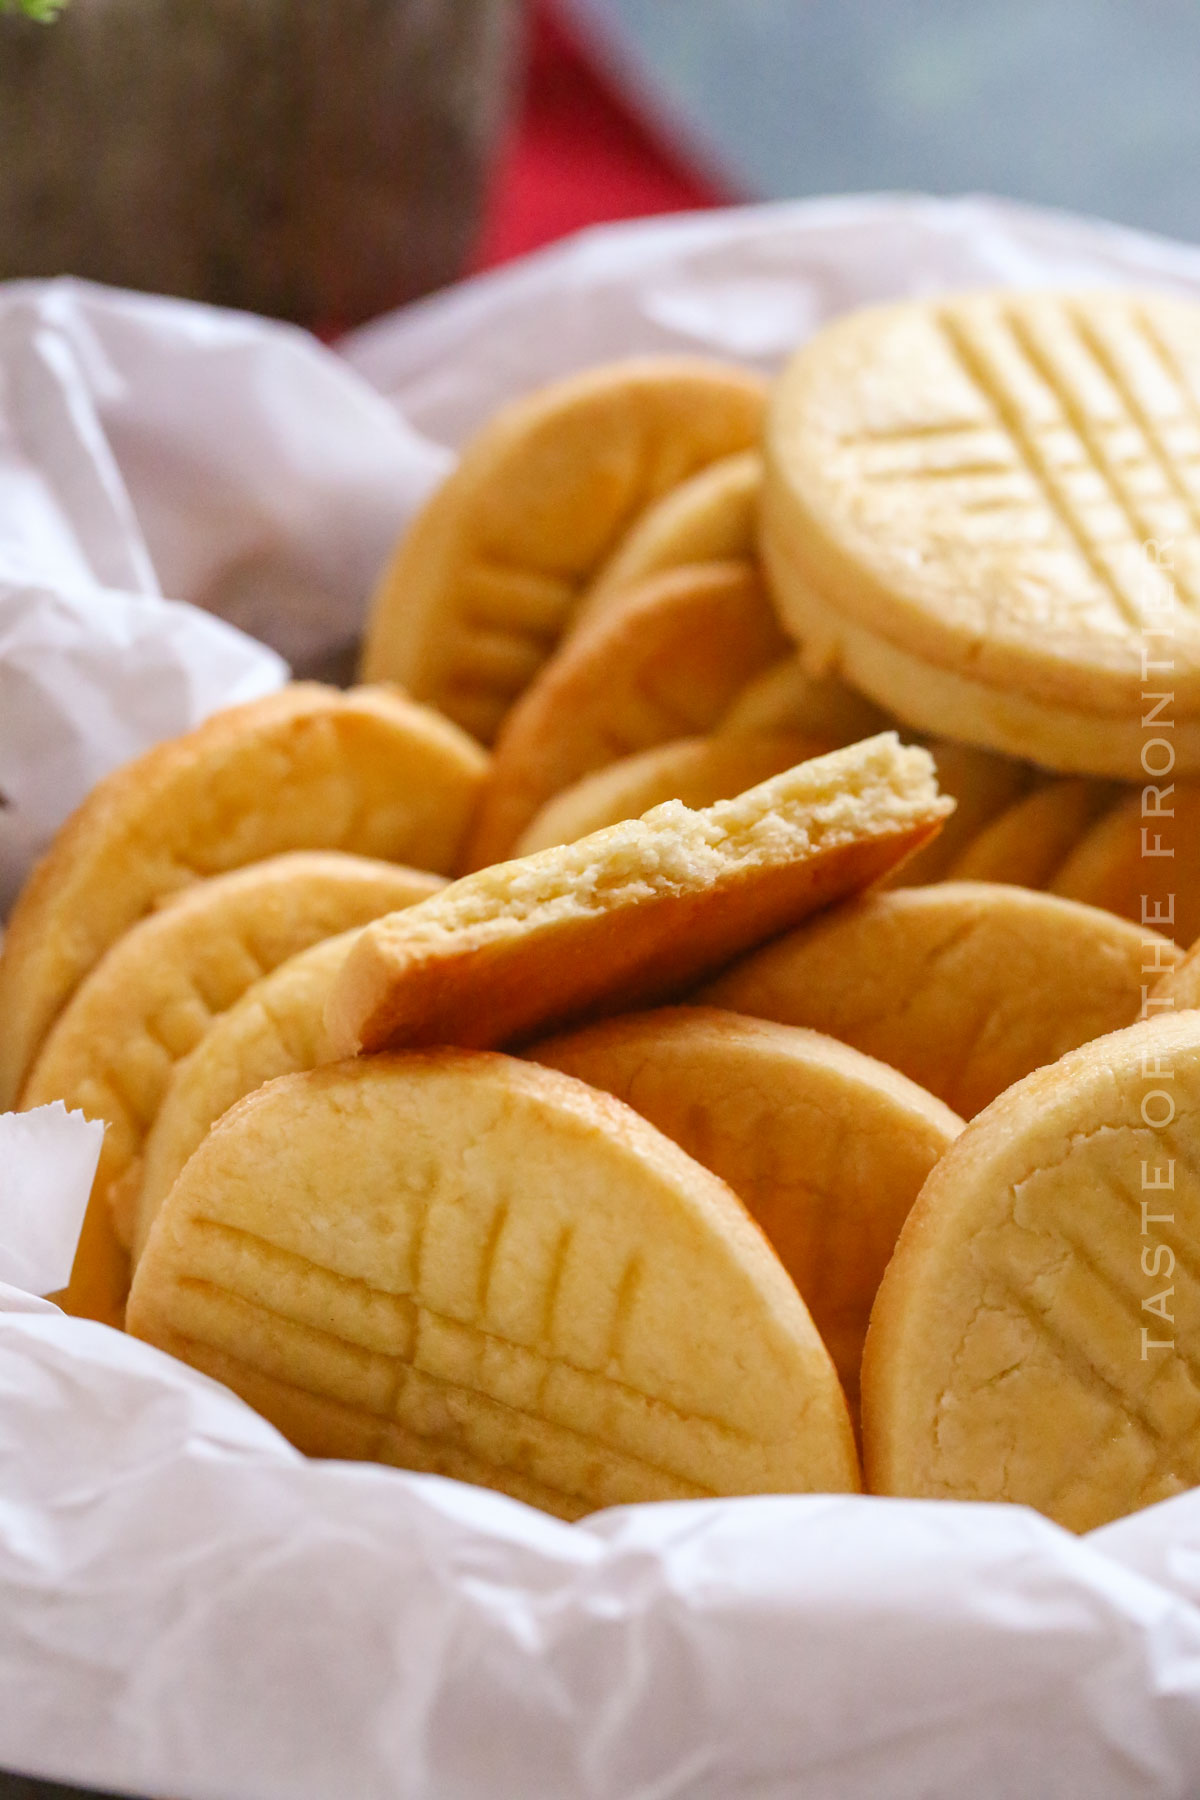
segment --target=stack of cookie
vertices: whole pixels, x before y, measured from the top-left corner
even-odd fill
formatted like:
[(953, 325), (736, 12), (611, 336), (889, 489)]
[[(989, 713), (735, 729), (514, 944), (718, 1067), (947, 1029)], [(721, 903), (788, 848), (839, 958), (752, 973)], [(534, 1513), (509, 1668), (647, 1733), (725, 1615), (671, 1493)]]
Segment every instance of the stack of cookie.
[(860, 1444), (873, 1491), (1023, 1500), (1080, 1529), (1200, 1480), (1200, 1392), (1190, 1365), (1200, 1315), (1200, 996), (1200, 959), (1177, 949), (1200, 931), (1200, 315), (1166, 299), (995, 295), (854, 314), (817, 336), (774, 387), (711, 363), (637, 361), (591, 372), (521, 401), (487, 426), (402, 541), (372, 609), (362, 689), (345, 696), (306, 686), (229, 713), (108, 778), (68, 826), (21, 898), (0, 964), (2, 1102), (66, 1099), (110, 1126), (66, 1305), (134, 1331), (227, 1382), (310, 1453), (370, 1457), (490, 1485), (567, 1517), (634, 1499), (858, 1488)]

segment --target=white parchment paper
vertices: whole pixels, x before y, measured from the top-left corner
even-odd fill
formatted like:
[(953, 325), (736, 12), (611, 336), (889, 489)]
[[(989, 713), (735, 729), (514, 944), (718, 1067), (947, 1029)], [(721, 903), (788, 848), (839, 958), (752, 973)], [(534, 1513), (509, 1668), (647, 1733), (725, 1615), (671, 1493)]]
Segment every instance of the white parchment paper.
[(52, 1293), (66, 1286), (102, 1144), (104, 1128), (99, 1121), (88, 1121), (82, 1112), (70, 1113), (61, 1101), (18, 1114), (0, 1114), (0, 1282), (36, 1295)]
[[(321, 672), (357, 639), (369, 588), (404, 518), (446, 468), (448, 454), (423, 440), (336, 356), (301, 332), (245, 317), (62, 281), (0, 288), (0, 912), (10, 901), (30, 860), (101, 775), (158, 740), (189, 728), (214, 710), (278, 687), (288, 673), (279, 651), (302, 673)], [(225, 620), (274, 643), (274, 651)]]
[(1139, 283), (1195, 297), (1200, 291), (1200, 248), (1065, 214), (992, 199), (867, 195), (758, 206), (599, 227), (361, 329), (340, 345), (347, 358), (434, 444), (456, 448), (500, 403), (541, 382), (606, 358), (647, 353), (726, 355), (770, 372), (823, 321), (851, 307), (901, 297), (985, 286), (1079, 286)]
[[(1200, 1492), (1077, 1540), (1023, 1509), (828, 1497), (779, 1498), (621, 1509), (569, 1527), (490, 1493), (374, 1467), (307, 1463), (224, 1390), (145, 1346), (58, 1312), (12, 1286), (0, 1290), (0, 1766), (181, 1800), (666, 1800), (670, 1797), (875, 1800), (1179, 1797), (1200, 1794)], [(469, 430), (501, 400), (585, 362), (642, 350), (712, 351), (771, 366), (823, 318), (858, 302), (954, 285), (1136, 281), (1200, 296), (1200, 251), (998, 202), (872, 197), (755, 209), (600, 230), (373, 326), (345, 345), (346, 362), (274, 325), (63, 283), (0, 292), (0, 788), (14, 784), (34, 837), (102, 767), (230, 696), (279, 679), (278, 663), (171, 599), (256, 603), (310, 622), (352, 617), (389, 542)], [(79, 1214), (87, 1175), (56, 1173), (64, 1221)], [(0, 1186), (0, 1236), (21, 1256), (23, 1227)], [(59, 767), (47, 766), (59, 731), (70, 741)]]

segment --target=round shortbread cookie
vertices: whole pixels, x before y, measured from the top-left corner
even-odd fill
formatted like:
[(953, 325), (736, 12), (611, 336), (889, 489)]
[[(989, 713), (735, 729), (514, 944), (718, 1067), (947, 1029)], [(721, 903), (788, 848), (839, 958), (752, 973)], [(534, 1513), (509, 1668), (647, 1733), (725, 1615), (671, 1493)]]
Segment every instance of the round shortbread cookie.
[(573, 633), (510, 712), (499, 735), (464, 857), (464, 868), (479, 868), (511, 856), (523, 831), (549, 799), (584, 776), (627, 755), (685, 736), (710, 732), (748, 678), (777, 659), (785, 641), (754, 566), (737, 562), (699, 565), (667, 571), (621, 593), (592, 623)]
[(543, 806), (516, 844), (514, 854), (524, 856), (549, 847), (570, 842), (609, 825), (639, 816), (667, 800), (676, 799), (695, 809), (735, 795), (796, 764), (829, 751), (834, 745), (791, 734), (743, 734), (680, 739), (624, 758), (583, 778)]
[(384, 688), (341, 692), (314, 684), (296, 684), (274, 695), (221, 712), (192, 732), (159, 745), (102, 779), (60, 831), (18, 898), (0, 953), (0, 1109), (11, 1105), (46, 1032), (79, 983), (118, 937), (166, 896), (199, 880), (287, 850), (331, 848), (445, 872), (456, 857), (487, 766), (486, 754), (452, 723)]
[(790, 655), (747, 683), (719, 723), (721, 733), (797, 731), (823, 738), (836, 745), (854, 742), (888, 728), (892, 722), (884, 712), (835, 676), (815, 676), (807, 674), (799, 655)]
[(705, 466), (758, 444), (765, 390), (760, 378), (734, 366), (700, 360), (645, 358), (605, 365), (545, 387), (501, 410), (466, 447), (457, 468), (426, 505), (401, 540), (372, 602), (364, 656), (364, 678), (398, 680), (416, 698), (429, 703), (489, 743), (506, 712), (539, 669), (570, 622), (580, 596), (645, 508)]
[(277, 1076), (307, 1071), (334, 1059), (324, 1024), (324, 1014), (335, 977), (359, 932), (355, 928), (321, 941), (289, 959), (253, 985), (229, 1010), (217, 1017), (191, 1053), (175, 1065), (145, 1142), (132, 1236), (133, 1260), (139, 1259), (155, 1217), (183, 1167), (215, 1122), (238, 1101)]
[(691, 983), (819, 908), (880, 878), (931, 837), (954, 804), (938, 795), (929, 754), (885, 734), (793, 768), (740, 795), (695, 813), (676, 801), (567, 845), (482, 870), (415, 908), (364, 927), (335, 984), (326, 1020), (337, 1053), (426, 1044), (497, 1047), (567, 1024), (681, 995)]
[(1110, 784), (1079, 780), (1054, 780), (1017, 801), (990, 822), (964, 848), (946, 872), (951, 879), (1013, 884), (1030, 888), (1046, 887), (1095, 820), (1106, 810), (1119, 790)]
[(1075, 1531), (1085, 1531), (1200, 1483), (1200, 1280), (1200, 1014), (1189, 1012), (1143, 1022), (1084, 1046), (1011, 1088), (971, 1124), (932, 1172), (907, 1221), (875, 1302), (863, 1364), (863, 1440), (869, 1486), (878, 1493), (1028, 1504)]
[(940, 881), (948, 876), (982, 830), (1025, 795), (1036, 779), (1036, 771), (1028, 764), (968, 745), (933, 739), (926, 744), (933, 756), (940, 790), (955, 799), (955, 811), (938, 837), (901, 870), (895, 879), (910, 887)]
[[(1194, 397), (1200, 378), (1200, 308), (1191, 302), (1119, 292), (1055, 295), (1004, 291), (872, 308), (833, 323), (802, 348), (775, 388), (766, 435), (762, 548), (781, 609), (803, 644), (908, 723), (1073, 772), (1140, 778), (1147, 686), (1173, 691), (1173, 739), (1181, 772), (1200, 770), (1200, 429)], [(1170, 659), (1170, 674), (1148, 683), (1143, 665), (1153, 656)]]
[(743, 1493), (856, 1490), (858, 1469), (846, 1406), (830, 1358), (789, 1278), (728, 1188), (627, 1107), (557, 1072), (504, 1057), (448, 1050), (345, 1063), (272, 1082), (225, 1115), (188, 1163), (159, 1215), (133, 1281), (128, 1329), (228, 1384), (309, 1454), (377, 1460), (486, 1485), (570, 1519), (610, 1504)]
[[(1200, 783), (1174, 783), (1169, 791), (1161, 784), (1136, 789), (1096, 821), (1056, 871), (1049, 885), (1052, 891), (1106, 909), (1135, 922), (1148, 921), (1188, 944), (1200, 935)], [(1147, 805), (1166, 808), (1163, 812), (1147, 812)]]
[(627, 1103), (733, 1189), (769, 1240), (805, 1301), (837, 1369), (852, 1409), (856, 1409), (862, 1348), (874, 1296), (906, 1215), (934, 1164), (964, 1126), (950, 1109), (893, 1069), (827, 1036), (708, 1008), (682, 1007), (624, 1016), (534, 1045), (527, 1054)]
[(1167, 969), (1181, 954), (1171, 942), (1098, 909), (1011, 886), (954, 882), (875, 893), (845, 904), (748, 957), (695, 995), (704, 1003), (825, 1032), (897, 1068), (968, 1119), (1029, 1071), (1104, 1033), (1128, 1024), (1139, 1016), (1146, 968)]
[(88, 1209), (102, 1215), (89, 1226), (68, 1287), (58, 1299), (67, 1311), (118, 1323), (128, 1285), (128, 1268), (118, 1250), (99, 1255), (101, 1241), (112, 1234), (122, 1247), (131, 1241), (133, 1205), (140, 1185), (142, 1147), (176, 1063), (193, 1048), (212, 1024), (261, 976), (319, 940), (429, 897), (444, 885), (442, 878), (384, 862), (333, 852), (293, 852), (194, 884), (123, 934), (82, 982), (52, 1027), (21, 1090), (22, 1110), (60, 1100), (107, 1125)]
[(711, 561), (750, 560), (757, 556), (757, 514), (762, 475), (761, 455), (756, 451), (745, 451), (713, 463), (663, 495), (634, 524), (584, 595), (572, 622), (573, 629), (595, 615), (620, 591), (651, 576), (679, 566)]

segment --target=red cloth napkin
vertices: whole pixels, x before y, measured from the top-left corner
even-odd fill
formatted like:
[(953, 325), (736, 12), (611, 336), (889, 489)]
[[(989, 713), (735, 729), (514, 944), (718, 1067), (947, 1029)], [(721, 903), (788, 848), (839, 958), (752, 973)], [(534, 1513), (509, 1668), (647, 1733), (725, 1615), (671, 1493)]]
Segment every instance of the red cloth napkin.
[(687, 166), (595, 62), (546, 0), (532, 7), (529, 23), (526, 86), (515, 129), (494, 176), (492, 194), (474, 267), (491, 267), (590, 223), (726, 204), (734, 196), (719, 191), (707, 177)]

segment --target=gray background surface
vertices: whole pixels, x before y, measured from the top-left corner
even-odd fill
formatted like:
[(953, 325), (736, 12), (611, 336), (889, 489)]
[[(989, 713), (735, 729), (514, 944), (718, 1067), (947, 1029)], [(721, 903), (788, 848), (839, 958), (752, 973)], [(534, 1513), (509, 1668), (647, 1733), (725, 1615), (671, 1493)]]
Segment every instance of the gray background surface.
[(668, 110), (680, 136), (749, 196), (772, 197), (899, 188), (945, 193), (985, 190), (1097, 214), (1193, 240), (1200, 238), (1200, 10), (1195, 0), (559, 0), (603, 52)]

